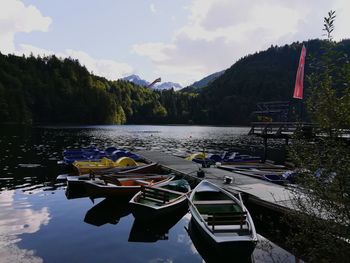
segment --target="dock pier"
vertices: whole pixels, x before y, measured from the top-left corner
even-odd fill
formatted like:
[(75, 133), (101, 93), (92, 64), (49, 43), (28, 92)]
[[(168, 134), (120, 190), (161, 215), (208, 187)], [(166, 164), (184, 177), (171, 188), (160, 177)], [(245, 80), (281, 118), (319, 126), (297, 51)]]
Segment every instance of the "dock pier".
[(298, 132), (302, 133), (306, 137), (312, 137), (316, 135), (316, 126), (311, 123), (286, 122), (252, 122), (250, 131), (249, 131), (248, 135), (254, 135), (263, 138), (264, 142), (264, 151), (262, 159), (264, 163), (267, 158), (268, 139), (284, 139), (287, 146), (289, 141), (289, 140), (294, 134)]
[[(216, 184), (226, 190), (232, 193), (240, 192), (248, 201), (260, 206), (279, 212), (284, 212), (293, 209), (292, 198), (293, 192), (286, 187), (256, 178), (241, 174), (220, 169), (215, 167), (203, 168), (198, 164), (169, 154), (158, 151), (139, 151), (135, 152), (150, 162), (156, 162), (166, 169), (177, 174), (182, 176), (190, 181), (198, 182), (205, 179)], [(204, 177), (198, 177), (197, 172), (200, 168), (205, 173)], [(231, 177), (233, 181), (229, 184), (225, 183), (225, 177)]]

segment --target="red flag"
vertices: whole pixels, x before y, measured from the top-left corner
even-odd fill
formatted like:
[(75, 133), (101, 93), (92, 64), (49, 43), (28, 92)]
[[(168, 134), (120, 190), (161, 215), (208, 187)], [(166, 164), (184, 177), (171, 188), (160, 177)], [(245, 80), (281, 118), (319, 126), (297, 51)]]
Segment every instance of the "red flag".
[(304, 45), (303, 45), (300, 57), (299, 64), (296, 77), (295, 86), (294, 91), (293, 98), (299, 99), (303, 99), (303, 87), (304, 71), (305, 59), (306, 53), (306, 49)]

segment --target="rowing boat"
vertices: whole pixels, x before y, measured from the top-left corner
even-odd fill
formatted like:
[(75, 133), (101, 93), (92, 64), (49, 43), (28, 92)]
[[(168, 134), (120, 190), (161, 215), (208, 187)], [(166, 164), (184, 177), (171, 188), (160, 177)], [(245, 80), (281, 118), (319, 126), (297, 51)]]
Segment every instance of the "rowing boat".
[(145, 221), (151, 221), (155, 219), (159, 219), (171, 215), (176, 214), (177, 211), (181, 211), (188, 208), (187, 198), (186, 194), (190, 192), (191, 189), (187, 181), (183, 179), (160, 184), (153, 186), (142, 186), (141, 191), (136, 194), (129, 202), (131, 206), (131, 211), (135, 218), (135, 219)]
[(204, 180), (191, 192), (189, 200), (190, 211), (194, 222), (197, 226), (201, 233), (202, 237), (214, 245), (216, 248), (221, 247), (232, 247), (240, 253), (251, 254), (253, 251), (257, 242), (257, 236), (253, 221), (248, 211), (245, 207), (240, 196), (236, 197), (227, 191), (208, 181)]

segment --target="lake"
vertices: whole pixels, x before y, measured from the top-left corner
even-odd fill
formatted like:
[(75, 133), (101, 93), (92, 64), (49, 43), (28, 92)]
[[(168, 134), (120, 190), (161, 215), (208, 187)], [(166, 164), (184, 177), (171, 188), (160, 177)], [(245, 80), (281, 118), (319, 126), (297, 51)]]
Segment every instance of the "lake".
[[(197, 238), (196, 232), (191, 225), (191, 214), (185, 213), (176, 218), (146, 226), (135, 222), (127, 203), (112, 200), (82, 198), (67, 200), (65, 193), (66, 184), (57, 182), (55, 178), (64, 171), (64, 167), (56, 163), (62, 159), (62, 151), (66, 148), (78, 148), (94, 145), (100, 148), (116, 146), (133, 151), (142, 150), (156, 150), (183, 156), (199, 151), (213, 152), (217, 151), (232, 150), (255, 155), (261, 155), (263, 151), (261, 139), (248, 136), (249, 127), (169, 126), (124, 125), (126, 126), (72, 126), (66, 127), (49, 126), (41, 127), (1, 126), (0, 137), (1, 156), (0, 163), (0, 262), (108, 262), (188, 262), (217, 261), (221, 258), (212, 248)], [(235, 262), (296, 262), (295, 257), (284, 249), (270, 241), (274, 236), (267, 237), (268, 233), (257, 225), (257, 232), (264, 235), (259, 235), (259, 242), (252, 256), (247, 259), (236, 259)], [(285, 159), (284, 141), (275, 141), (269, 148), (268, 157), (279, 162)]]

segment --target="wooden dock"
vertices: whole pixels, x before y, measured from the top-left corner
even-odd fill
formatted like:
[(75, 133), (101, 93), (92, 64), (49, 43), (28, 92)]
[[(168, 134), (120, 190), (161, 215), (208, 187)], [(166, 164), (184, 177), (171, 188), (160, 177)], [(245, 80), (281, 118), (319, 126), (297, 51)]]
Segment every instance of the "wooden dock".
[[(138, 151), (136, 152), (147, 160), (159, 163), (161, 165), (167, 169), (181, 175), (190, 180), (199, 181), (205, 179), (214, 183), (231, 192), (240, 192), (247, 197), (249, 202), (275, 210), (280, 212), (284, 212), (293, 208), (292, 201), (292, 191), (286, 187), (275, 184), (256, 178), (245, 175), (232, 172), (213, 167), (207, 168), (202, 168), (200, 165), (188, 160), (158, 151)], [(197, 176), (197, 170), (202, 169), (205, 173), (205, 177), (201, 178)], [(224, 181), (225, 176), (229, 176), (233, 179), (231, 184), (225, 184)]]

